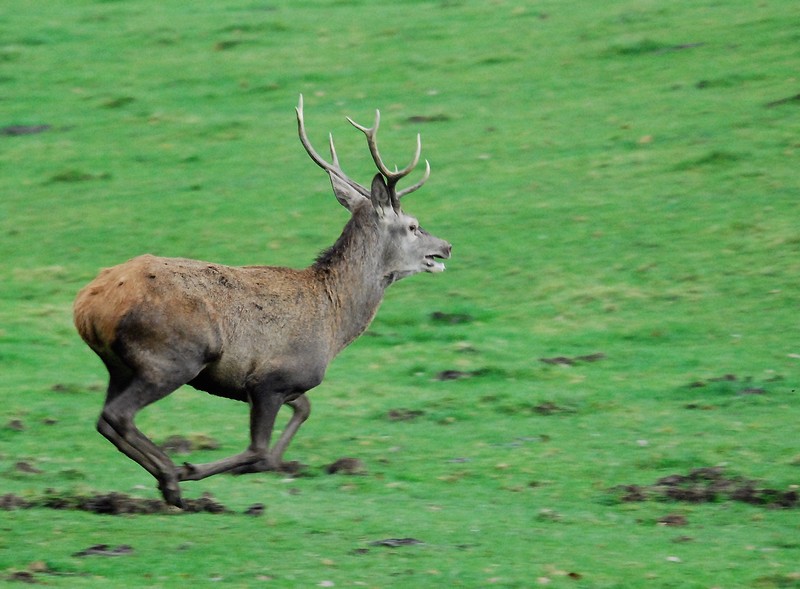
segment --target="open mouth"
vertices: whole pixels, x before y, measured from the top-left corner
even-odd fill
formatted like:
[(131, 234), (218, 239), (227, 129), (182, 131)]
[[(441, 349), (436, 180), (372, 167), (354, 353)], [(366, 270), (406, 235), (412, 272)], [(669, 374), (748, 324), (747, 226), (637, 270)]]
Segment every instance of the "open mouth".
[(437, 259), (443, 259), (440, 255), (432, 254), (424, 257), (425, 263), (426, 271), (431, 272), (441, 272), (445, 270), (445, 265), (442, 263), (437, 261)]

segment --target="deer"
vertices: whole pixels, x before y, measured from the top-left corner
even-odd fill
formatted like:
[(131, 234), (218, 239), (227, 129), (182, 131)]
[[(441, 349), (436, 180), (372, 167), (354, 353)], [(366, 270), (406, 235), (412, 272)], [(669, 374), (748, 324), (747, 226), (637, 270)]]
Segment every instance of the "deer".
[[(451, 244), (423, 230), (417, 219), (401, 210), (400, 199), (422, 187), (431, 174), (428, 160), (420, 181), (399, 191), (396, 185), (418, 167), (421, 151), (421, 136), (417, 135), (415, 156), (405, 168), (392, 170), (384, 163), (376, 142), (381, 113), (377, 109), (373, 127), (362, 126), (347, 117), (347, 121), (366, 136), (369, 152), (378, 171), (367, 188), (344, 173), (334, 147), (333, 134), (329, 134), (330, 162), (318, 154), (307, 137), (302, 94), (295, 111), (300, 142), (313, 162), (328, 174), (336, 200), (351, 213), (338, 239), (305, 269), (261, 265), (235, 267), (191, 259), (142, 255), (103, 271), (78, 293), (73, 306), (75, 327), (86, 344), (101, 359), (109, 374), (105, 401), (96, 426), (99, 433), (154, 477), (166, 504), (185, 509), (180, 482), (197, 481), (219, 473), (242, 474), (281, 470), (284, 452), (311, 411), (306, 393), (321, 383), (331, 360), (367, 329), (377, 312), (387, 287), (401, 279), (423, 272), (436, 273), (446, 270), (442, 260), (450, 258)], [(249, 444), (243, 452), (207, 463), (175, 465), (163, 450), (135, 426), (136, 413), (184, 386), (249, 404)], [(284, 404), (293, 411), (276, 442), (271, 446), (276, 417)]]

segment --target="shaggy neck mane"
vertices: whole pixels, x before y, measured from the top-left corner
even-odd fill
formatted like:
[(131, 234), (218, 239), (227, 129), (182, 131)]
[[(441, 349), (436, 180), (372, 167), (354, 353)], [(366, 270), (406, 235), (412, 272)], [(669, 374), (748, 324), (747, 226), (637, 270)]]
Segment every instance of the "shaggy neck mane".
[(360, 209), (354, 213), (337, 240), (333, 245), (319, 254), (313, 265), (315, 269), (324, 273), (328, 273), (340, 267), (344, 264), (350, 264), (360, 267), (367, 258), (374, 254), (368, 246), (370, 240), (368, 236), (374, 232), (374, 220), (367, 210)]
[(357, 209), (337, 240), (332, 246), (320, 254), (312, 267), (324, 286), (333, 310), (331, 324), (335, 326), (336, 340), (334, 346), (337, 353), (361, 334), (370, 324), (381, 302), (387, 284), (380, 268), (380, 256), (377, 232), (377, 216), (369, 204)]

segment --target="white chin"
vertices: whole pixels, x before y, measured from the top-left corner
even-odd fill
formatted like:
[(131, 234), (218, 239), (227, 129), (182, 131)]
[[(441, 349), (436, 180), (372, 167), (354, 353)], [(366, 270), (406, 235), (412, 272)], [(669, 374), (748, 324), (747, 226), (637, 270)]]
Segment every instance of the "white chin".
[(429, 272), (436, 273), (445, 271), (446, 268), (444, 264), (439, 262), (433, 262), (429, 263), (426, 269)]

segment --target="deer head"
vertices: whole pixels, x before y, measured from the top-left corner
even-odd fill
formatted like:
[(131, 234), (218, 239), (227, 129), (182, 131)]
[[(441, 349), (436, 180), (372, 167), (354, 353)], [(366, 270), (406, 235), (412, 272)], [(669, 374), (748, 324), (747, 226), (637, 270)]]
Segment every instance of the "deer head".
[(410, 163), (401, 170), (391, 170), (384, 164), (377, 145), (377, 132), (380, 120), (380, 112), (376, 111), (375, 123), (369, 128), (358, 124), (348, 117), (350, 123), (365, 134), (371, 156), (379, 172), (373, 179), (369, 189), (348, 177), (341, 168), (335, 148), (332, 135), (328, 135), (332, 162), (325, 161), (314, 149), (306, 134), (303, 115), (303, 98), (301, 94), (296, 110), (299, 136), (304, 148), (315, 163), (328, 173), (337, 200), (355, 216), (362, 214), (370, 215), (377, 230), (376, 234), (378, 241), (374, 254), (380, 257), (384, 277), (389, 283), (420, 272), (442, 272), (446, 266), (437, 260), (450, 258), (451, 244), (424, 231), (416, 219), (402, 210), (400, 203), (401, 198), (421, 187), (430, 175), (430, 163), (425, 160), (425, 171), (421, 179), (410, 187), (397, 191), (397, 183), (416, 169), (421, 153), (421, 138), (418, 133), (416, 152)]

